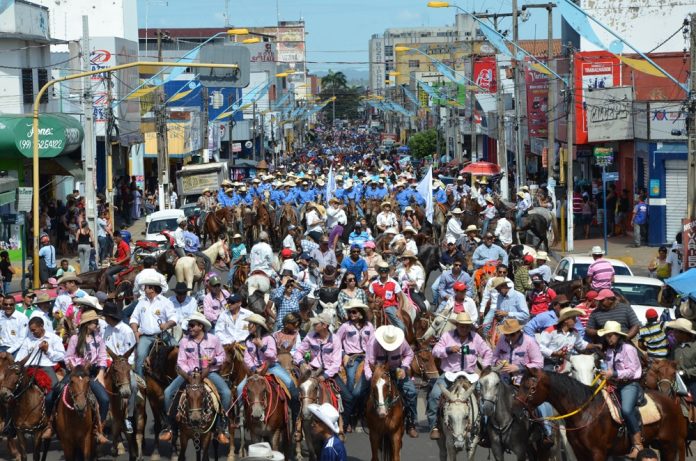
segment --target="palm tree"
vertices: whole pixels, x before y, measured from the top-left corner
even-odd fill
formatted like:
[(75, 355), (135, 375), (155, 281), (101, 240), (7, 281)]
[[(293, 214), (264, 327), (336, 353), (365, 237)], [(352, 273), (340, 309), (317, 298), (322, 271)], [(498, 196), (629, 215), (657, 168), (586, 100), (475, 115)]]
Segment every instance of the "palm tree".
[(322, 88), (326, 90), (330, 89), (334, 100), (332, 103), (332, 124), (335, 124), (335, 98), (337, 90), (343, 90), (347, 88), (347, 79), (344, 73), (340, 71), (336, 72), (329, 70), (326, 76), (322, 77), (321, 82)]

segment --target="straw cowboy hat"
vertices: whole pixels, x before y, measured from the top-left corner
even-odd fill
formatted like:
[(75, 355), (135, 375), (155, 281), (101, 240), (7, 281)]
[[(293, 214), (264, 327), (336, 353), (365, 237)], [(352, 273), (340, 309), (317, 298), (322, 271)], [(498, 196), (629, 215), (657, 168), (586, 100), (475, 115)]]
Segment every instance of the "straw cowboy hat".
[(338, 411), (329, 403), (324, 403), (320, 405), (316, 404), (311, 404), (308, 406), (308, 410), (331, 430), (337, 434), (339, 431), (339, 424), (338, 426), (339, 415)]
[(407, 250), (401, 255), (401, 259), (412, 259), (416, 260), (418, 259), (416, 254), (409, 250)]
[(604, 252), (601, 247), (597, 246), (593, 246), (589, 254), (590, 256), (595, 255), (604, 255)]
[(391, 203), (388, 201), (384, 201), (380, 204), (380, 208), (383, 208), (388, 206), (391, 207)]
[(245, 318), (246, 322), (252, 323), (265, 329), (265, 330), (269, 330), (265, 320), (261, 315), (257, 314), (252, 314)]
[(502, 324), (498, 328), (500, 334), (507, 335), (515, 333), (522, 330), (523, 326), (522, 326), (517, 319), (505, 319)]
[(332, 316), (326, 312), (323, 312), (311, 318), (310, 321), (311, 326), (313, 326), (319, 323), (323, 323), (327, 325), (332, 325), (333, 321)]
[(99, 319), (99, 318), (98, 314), (94, 311), (86, 311), (81, 317), (79, 325), (80, 326)]
[(486, 202), (491, 204), (495, 204), (495, 203), (494, 199), (490, 196), (486, 196), (485, 201), (486, 199)]
[(450, 320), (448, 321), (456, 325), (473, 325), (474, 323), (468, 313), (464, 312), (459, 312), (456, 317), (447, 319)]
[(455, 215), (460, 214), (464, 213), (463, 212), (459, 207), (457, 207), (452, 210), (451, 209), (451, 214)]
[(332, 197), (329, 201), (330, 204), (335, 203), (339, 203), (340, 205), (341, 201), (338, 198), (334, 197)]
[(541, 260), (550, 261), (550, 259), (546, 251), (538, 251), (535, 259), (537, 260)]
[(501, 286), (506, 285), (507, 285), (507, 281), (505, 277), (497, 277), (493, 279), (492, 284), (492, 288), (495, 289), (496, 289)]
[(404, 212), (414, 212), (414, 210), (411, 206), (407, 206), (406, 208), (405, 206)]
[(345, 311), (349, 311), (353, 309), (362, 309), (364, 313), (367, 313), (368, 307), (367, 305), (361, 302), (357, 299), (351, 299), (345, 306), (344, 304), (344, 309)]
[(88, 306), (96, 310), (101, 311), (102, 307), (97, 298), (93, 296), (87, 295), (80, 298), (75, 298), (74, 301), (77, 304)]
[(61, 277), (62, 278), (58, 279), (57, 283), (60, 284), (70, 281), (74, 282), (78, 284), (82, 283), (81, 279), (73, 272), (69, 272)]
[(398, 232), (396, 228), (392, 227), (388, 228), (384, 231), (384, 234), (389, 234), (396, 235)]
[(385, 261), (381, 260), (376, 264), (376, 268), (379, 270), (380, 269), (390, 269), (390, 265)]
[(484, 185), (488, 184), (488, 180), (487, 177), (484, 176), (477, 180), (478, 183)]
[(570, 318), (580, 316), (584, 314), (584, 310), (568, 307), (561, 309), (559, 314), (559, 318), (556, 324), (559, 324), (564, 321)]
[(525, 196), (523, 192), (522, 191), (518, 191), (516, 195), (522, 198), (526, 197)]
[(529, 191), (529, 187), (527, 185), (523, 185), (520, 189), (522, 191), (527, 191), (527, 192)]
[(208, 332), (212, 327), (211, 323), (208, 320), (202, 313), (198, 312), (194, 312), (187, 318), (188, 322), (194, 321), (200, 323), (205, 326), (204, 327), (205, 331)]
[(667, 321), (664, 328), (678, 330), (692, 335), (696, 335), (696, 331), (693, 328), (693, 323), (688, 319), (684, 318), (680, 318), (673, 321)]
[(597, 334), (602, 337), (608, 334), (614, 333), (625, 337), (628, 335), (621, 330), (621, 326), (617, 321), (609, 320), (604, 323), (604, 328), (597, 330)]
[(465, 229), (465, 233), (474, 232), (478, 232), (479, 230), (476, 225), (472, 224), (466, 227), (468, 228)]
[(404, 332), (399, 328), (392, 325), (382, 325), (375, 332), (375, 338), (383, 349), (388, 352), (394, 351), (400, 347), (404, 340)]
[(407, 226), (403, 229), (402, 234), (406, 234), (408, 232), (413, 233), (414, 235), (418, 232), (411, 226)]

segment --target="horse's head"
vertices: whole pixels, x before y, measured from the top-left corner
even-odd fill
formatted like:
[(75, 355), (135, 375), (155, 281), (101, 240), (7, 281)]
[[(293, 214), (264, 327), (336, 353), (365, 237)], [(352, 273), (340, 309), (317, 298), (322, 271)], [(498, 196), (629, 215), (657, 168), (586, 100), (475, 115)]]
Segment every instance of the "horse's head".
[(319, 404), (319, 381), (313, 377), (309, 377), (300, 384), (299, 389), (299, 394), (301, 405), (303, 419), (311, 419), (312, 415), (308, 408), (310, 404)]
[(664, 360), (656, 359), (650, 363), (643, 377), (643, 384), (646, 389), (655, 389), (665, 394), (672, 394), (674, 390), (674, 383), (676, 379), (677, 365), (675, 361), (669, 360)]
[(0, 401), (5, 403), (12, 399), (15, 393), (21, 385), (24, 369), (24, 361), (20, 362), (16, 362), (11, 364), (6, 368), (0, 381)]
[(465, 447), (466, 441), (471, 430), (471, 424), (470, 417), (471, 411), (470, 398), (476, 387), (465, 378), (460, 376), (455, 381), (449, 390), (442, 386), (442, 390), (445, 400), (442, 409), (442, 417), (443, 425), (450, 433), (456, 449), (461, 449)]
[(426, 331), (421, 338), (424, 342), (428, 340), (434, 336), (440, 336), (444, 330), (447, 322), (447, 317), (441, 314), (436, 314), (432, 319), (430, 325)]
[(185, 396), (187, 412), (187, 420), (193, 425), (199, 425), (203, 422), (207, 392), (205, 388), (201, 374), (196, 372), (192, 374), (191, 380), (186, 387), (184, 392)]
[(503, 384), (498, 372), (501, 367), (486, 367), (482, 372), (478, 384), (481, 403), (481, 409), (483, 414), (490, 417), (493, 413), (498, 400), (499, 390)]
[(528, 408), (534, 408), (546, 401), (549, 394), (549, 384), (547, 376), (542, 369), (534, 368), (527, 368), (522, 377), (516, 398)]
[(89, 404), (88, 394), (90, 387), (90, 378), (88, 372), (81, 366), (77, 366), (71, 373), (67, 387), (67, 391), (71, 398), (74, 410), (81, 414), (85, 411)]
[(111, 365), (108, 370), (108, 374), (111, 379), (112, 384), (116, 389), (121, 399), (126, 400), (131, 396), (131, 388), (130, 384), (131, 380), (131, 366), (129, 362), (129, 358), (135, 349), (135, 345), (122, 355), (116, 354), (107, 347), (107, 352), (112, 361)]
[(570, 356), (569, 360), (572, 366), (571, 375), (577, 380), (586, 385), (590, 386), (594, 379), (596, 367), (596, 359), (594, 355), (580, 354)]
[(268, 407), (271, 396), (271, 388), (265, 377), (260, 375), (253, 375), (247, 379), (245, 388), (246, 396), (246, 406), (251, 409), (251, 418), (263, 421), (265, 416), (265, 412)]
[(3, 378), (5, 373), (14, 362), (14, 358), (13, 358), (12, 354), (5, 352), (0, 352), (0, 380), (4, 379)]
[(392, 405), (396, 398), (396, 386), (384, 365), (378, 364), (373, 372), (371, 388), (370, 393), (376, 408), (377, 415), (381, 418), (386, 418)]
[(226, 357), (220, 369), (220, 375), (227, 379), (231, 378), (233, 382), (237, 382), (234, 377), (238, 375), (245, 376), (247, 372), (243, 360), (243, 348), (237, 343), (233, 344), (228, 344), (223, 346)]

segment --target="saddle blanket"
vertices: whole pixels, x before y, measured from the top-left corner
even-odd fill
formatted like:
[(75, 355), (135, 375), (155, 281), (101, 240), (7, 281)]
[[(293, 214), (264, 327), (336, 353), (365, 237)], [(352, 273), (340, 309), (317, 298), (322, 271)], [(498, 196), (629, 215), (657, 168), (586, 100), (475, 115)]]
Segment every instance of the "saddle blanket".
[[(646, 393), (645, 396), (646, 404), (639, 407), (639, 411), (642, 422), (645, 425), (656, 423), (661, 419), (661, 415), (654, 401), (650, 395)], [(611, 394), (605, 390), (602, 390), (602, 394), (608, 407), (613, 420), (619, 424), (624, 424), (624, 423), (621, 413), (620, 403), (614, 394)]]
[(278, 385), (279, 387), (283, 392), (289, 401), (290, 397), (290, 391), (282, 380), (271, 374), (269, 374), (265, 376), (267, 380), (272, 381)]

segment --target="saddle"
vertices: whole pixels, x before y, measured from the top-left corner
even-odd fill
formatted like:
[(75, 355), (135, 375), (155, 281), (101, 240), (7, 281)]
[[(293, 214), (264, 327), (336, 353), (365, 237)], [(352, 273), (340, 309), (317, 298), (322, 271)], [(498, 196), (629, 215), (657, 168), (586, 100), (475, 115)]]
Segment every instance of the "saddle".
[(274, 375), (268, 372), (265, 377), (271, 387), (275, 387), (279, 392), (280, 398), (289, 402), (290, 398), (290, 392), (285, 383)]
[[(658, 422), (662, 417), (652, 397), (649, 394), (643, 393), (642, 403), (639, 407), (639, 413), (643, 424), (646, 425)], [(609, 391), (603, 388), (602, 393), (613, 420), (618, 424), (623, 425), (624, 421), (621, 414), (621, 405), (619, 397), (615, 391)]]
[(249, 273), (249, 277), (256, 275), (263, 276), (267, 278), (272, 287), (276, 287), (276, 283), (273, 278), (268, 276), (264, 271), (259, 269), (260, 270), (256, 270)]
[(115, 280), (115, 286), (117, 286), (121, 284), (126, 276), (137, 269), (137, 266), (131, 265), (126, 268), (117, 274), (117, 276)]

